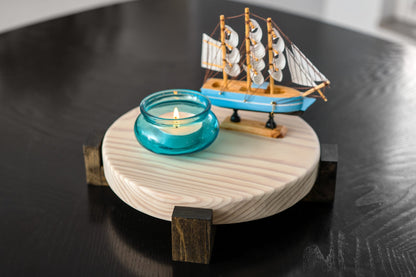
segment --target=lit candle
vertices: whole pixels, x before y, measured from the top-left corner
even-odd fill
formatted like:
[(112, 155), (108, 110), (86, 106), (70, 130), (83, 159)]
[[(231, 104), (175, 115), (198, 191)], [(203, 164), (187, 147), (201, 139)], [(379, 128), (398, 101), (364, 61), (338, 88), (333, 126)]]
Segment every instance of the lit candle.
[(183, 148), (191, 146), (199, 142), (202, 132), (202, 122), (198, 122), (184, 125), (180, 123), (188, 118), (194, 116), (195, 114), (186, 112), (182, 112), (176, 107), (174, 107), (173, 111), (158, 116), (159, 118), (172, 119), (178, 119), (176, 120), (172, 120), (172, 125), (168, 126), (155, 126), (161, 133), (155, 136), (157, 141), (167, 147), (174, 149)]
[(136, 120), (134, 127), (134, 132), (141, 145), (149, 150), (160, 154), (177, 155), (195, 152), (203, 149), (210, 145), (216, 138), (219, 130), (218, 121), (213, 113), (209, 110), (211, 105), (209, 99), (199, 92), (183, 89), (178, 90), (166, 90), (154, 93), (146, 97), (140, 104), (140, 113)]
[[(182, 126), (178, 123), (181, 121), (174, 121), (172, 126), (166, 127), (159, 127), (159, 129), (169, 134), (174, 135), (183, 136), (188, 135), (194, 133), (199, 130), (202, 126), (202, 123), (200, 122), (193, 124)], [(173, 111), (173, 112), (166, 113), (159, 116), (160, 118), (173, 119), (183, 119), (194, 116), (195, 114), (184, 112), (179, 112), (178, 108), (176, 106)]]

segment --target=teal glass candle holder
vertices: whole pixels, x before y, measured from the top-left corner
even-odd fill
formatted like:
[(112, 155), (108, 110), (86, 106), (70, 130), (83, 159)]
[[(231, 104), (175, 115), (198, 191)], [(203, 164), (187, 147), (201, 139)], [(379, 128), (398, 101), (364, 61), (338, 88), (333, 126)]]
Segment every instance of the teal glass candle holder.
[(140, 105), (140, 114), (135, 121), (134, 130), (137, 139), (141, 145), (149, 150), (159, 154), (176, 155), (185, 154), (199, 151), (209, 146), (217, 137), (219, 130), (219, 126), (217, 118), (211, 111), (211, 104), (208, 98), (196, 91), (181, 89), (172, 89), (154, 93), (144, 98)]

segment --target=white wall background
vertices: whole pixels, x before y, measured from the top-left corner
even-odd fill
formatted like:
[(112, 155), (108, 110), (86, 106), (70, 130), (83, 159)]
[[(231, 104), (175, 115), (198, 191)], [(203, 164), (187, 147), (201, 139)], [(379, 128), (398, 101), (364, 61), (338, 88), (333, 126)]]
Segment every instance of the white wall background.
[(240, 2), (273, 8), (311, 18), (352, 29), (364, 30), (367, 32), (371, 32), (379, 22), (383, 12), (382, 8), (384, 1), (380, 0), (297, 0), (234, 0)]
[[(272, 8), (284, 11), (290, 13), (296, 14), (350, 29), (397, 42), (416, 45), (416, 41), (380, 27), (380, 23), (384, 18), (398, 14), (400, 8), (405, 9), (412, 4), (416, 2), (416, 0), (233, 0), (233, 1)], [(416, 15), (411, 14), (410, 16), (416, 21)]]
[[(332, 24), (351, 29), (398, 42), (416, 45), (416, 41), (410, 39), (393, 32), (380, 27), (380, 22), (384, 17), (393, 15), (403, 10), (412, 10), (408, 7), (415, 9), (416, 0), (231, 0), (280, 10), (326, 22)], [(122, 2), (134, 1), (132, 0), (0, 0), (0, 33), (46, 20), (86, 10)], [(416, 11), (408, 14), (409, 21), (416, 21)]]
[(128, 0), (0, 0), (0, 33), (35, 23), (62, 16), (81, 11), (117, 3), (130, 1)]

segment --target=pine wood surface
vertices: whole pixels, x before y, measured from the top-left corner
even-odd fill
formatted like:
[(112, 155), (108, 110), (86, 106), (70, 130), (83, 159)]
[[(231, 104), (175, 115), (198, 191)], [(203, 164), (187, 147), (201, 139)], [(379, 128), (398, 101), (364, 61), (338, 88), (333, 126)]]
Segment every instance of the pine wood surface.
[[(149, 215), (166, 220), (170, 220), (174, 206), (183, 206), (213, 209), (213, 224), (224, 224), (249, 221), (273, 215), (295, 204), (309, 192), (316, 178), (320, 152), (319, 140), (311, 127), (303, 120), (297, 116), (281, 115), (276, 117), (277, 124), (287, 126), (288, 132), (284, 139), (267, 138), (260, 136), (225, 130), (221, 130), (219, 136), (211, 146), (203, 151), (184, 156), (168, 156), (155, 154), (142, 147), (134, 137), (133, 126), (139, 112), (137, 108), (128, 112), (115, 121), (107, 131), (103, 141), (102, 151), (105, 176), (112, 190), (127, 204)], [(265, 113), (241, 112), (240, 117), (262, 121), (268, 118)], [(230, 114), (232, 110), (213, 107), (214, 112), (220, 121)]]

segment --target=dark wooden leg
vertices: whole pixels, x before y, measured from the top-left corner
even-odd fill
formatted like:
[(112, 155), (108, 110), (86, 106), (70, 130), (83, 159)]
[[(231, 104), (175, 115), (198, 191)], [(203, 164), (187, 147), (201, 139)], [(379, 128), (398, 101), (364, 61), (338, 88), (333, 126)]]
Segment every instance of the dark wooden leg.
[(238, 111), (237, 109), (233, 109), (233, 113), (230, 119), (231, 119), (232, 122), (236, 122), (236, 123), (241, 121), (241, 119), (239, 115), (238, 116)]
[(323, 202), (330, 203), (334, 201), (336, 182), (337, 169), (338, 157), (338, 148), (336, 144), (321, 144), (321, 155), (319, 168), (318, 175), (317, 179), (312, 189), (309, 193), (303, 200), (309, 202)]
[(210, 261), (214, 237), (214, 227), (212, 224), (212, 219), (213, 213), (211, 209), (205, 209), (186, 207), (180, 207), (176, 206), (173, 211), (171, 224), (172, 234), (172, 259), (176, 261), (197, 263), (208, 264)]
[(108, 186), (107, 182), (105, 178), (103, 169), (101, 153), (101, 148), (102, 140), (104, 136), (105, 131), (93, 131), (88, 137), (85, 144), (83, 146), (83, 150), (84, 160), (86, 172), (86, 180), (87, 184), (95, 185), (100, 186)]
[(265, 125), (265, 127), (270, 129), (274, 129), (278, 126), (277, 125), (274, 120), (274, 115), (273, 113), (269, 113), (269, 118)]

